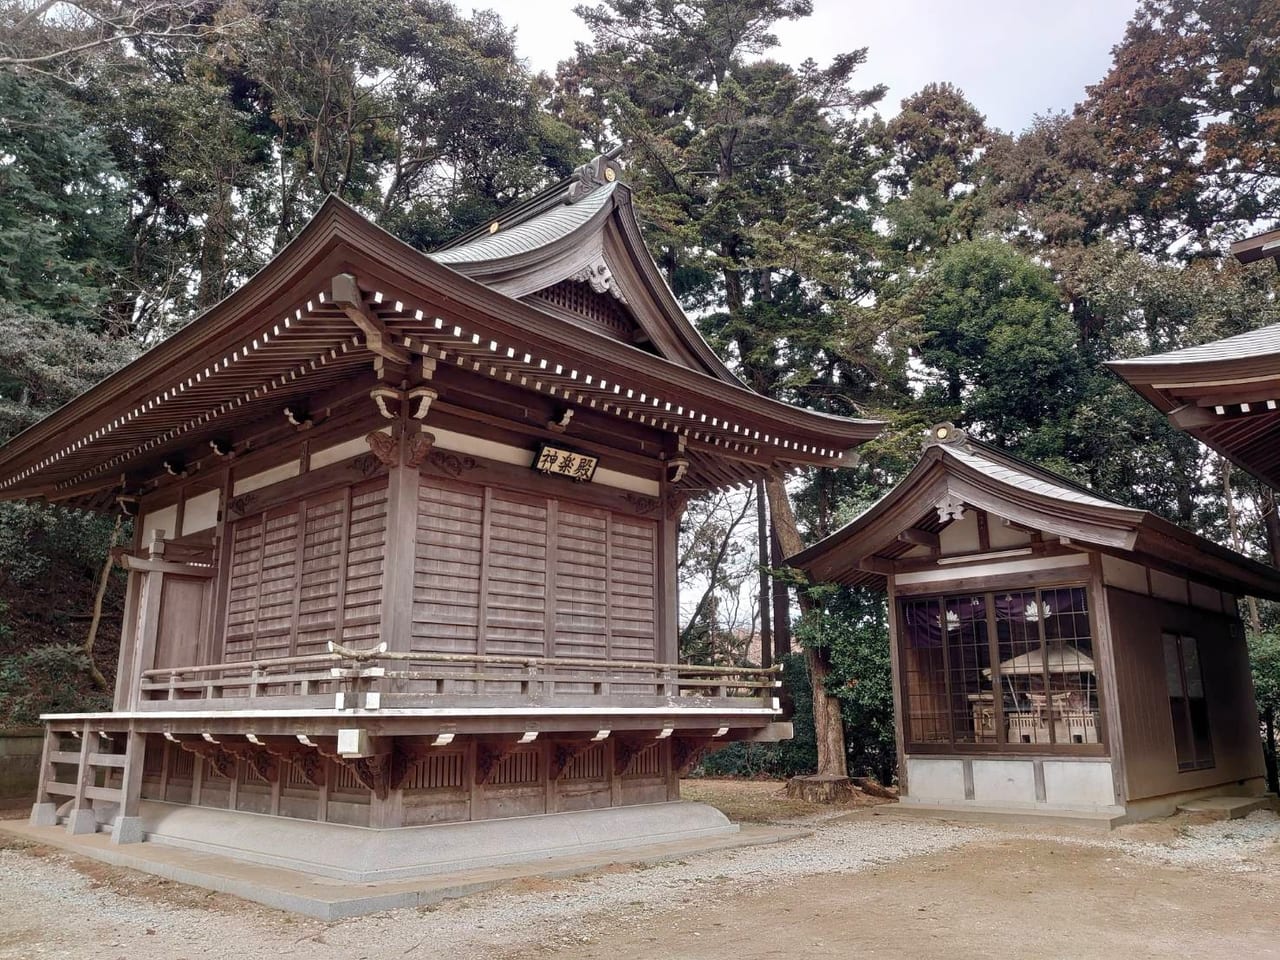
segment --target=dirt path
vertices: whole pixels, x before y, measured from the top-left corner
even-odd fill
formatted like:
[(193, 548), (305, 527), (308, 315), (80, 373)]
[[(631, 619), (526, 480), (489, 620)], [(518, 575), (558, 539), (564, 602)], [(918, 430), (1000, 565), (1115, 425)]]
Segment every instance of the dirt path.
[(1198, 823), (1182, 818), (1108, 834), (1008, 831), (872, 816), (869, 809), (815, 819), (811, 811), (777, 803), (775, 785), (701, 785), (700, 792), (745, 816), (807, 818), (815, 836), (772, 847), (710, 854), (645, 869), (618, 868), (570, 881), (532, 881), (421, 911), (403, 911), (326, 925), (158, 879), (33, 849), (0, 849), (0, 958), (90, 960), (283, 960), (351, 960), (446, 955), (450, 960), (536, 958), (632, 960), (746, 960), (861, 955), (922, 958), (1025, 957), (1095, 958), (1196, 956), (1200, 960), (1280, 957), (1280, 817), (1263, 813), (1233, 824)]

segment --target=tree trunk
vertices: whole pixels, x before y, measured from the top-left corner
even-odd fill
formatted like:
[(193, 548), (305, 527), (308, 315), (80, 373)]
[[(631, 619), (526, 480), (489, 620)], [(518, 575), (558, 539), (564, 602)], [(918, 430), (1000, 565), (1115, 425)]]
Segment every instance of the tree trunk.
[[(1238, 508), (1235, 500), (1233, 487), (1231, 482), (1232, 464), (1222, 457), (1221, 466), (1223, 481), (1223, 492), (1228, 519), (1232, 548), (1238, 553), (1243, 553), (1244, 544), (1240, 529)], [(1251, 596), (1246, 599), (1249, 613), (1250, 628), (1255, 634), (1260, 633), (1262, 629), (1257, 599)]]
[(1277, 509), (1275, 492), (1269, 488), (1264, 492), (1261, 508), (1268, 547), (1273, 567), (1280, 568), (1280, 513)]
[[(776, 660), (791, 654), (790, 613), (790, 600), (788, 592), (783, 585), (777, 585), (773, 592), (773, 647)], [(770, 566), (776, 570), (782, 566), (783, 556), (776, 533), (770, 526)]]
[(1275, 709), (1269, 706), (1263, 713), (1266, 736), (1264, 746), (1264, 760), (1268, 790), (1271, 794), (1280, 794), (1280, 775), (1277, 768)]
[[(848, 778), (847, 762), (841, 715), (838, 700), (827, 693), (825, 684), (829, 671), (826, 652), (819, 648), (805, 647), (804, 654), (810, 677), (813, 699), (813, 709), (818, 760), (817, 774), (821, 778)], [(765, 482), (774, 529), (784, 556), (791, 556), (803, 549), (803, 543), (799, 535), (793, 510), (783, 482), (780, 478), (772, 477)], [(801, 613), (808, 613), (813, 604), (803, 591), (797, 591)]]
[(116, 544), (123, 521), (123, 514), (118, 512), (108, 548), (105, 562), (101, 572), (95, 595), (91, 623), (82, 649), (88, 661), (90, 675), (96, 689), (106, 692), (110, 686), (93, 659), (93, 650), (102, 616), (105, 594), (114, 562), (112, 551)]

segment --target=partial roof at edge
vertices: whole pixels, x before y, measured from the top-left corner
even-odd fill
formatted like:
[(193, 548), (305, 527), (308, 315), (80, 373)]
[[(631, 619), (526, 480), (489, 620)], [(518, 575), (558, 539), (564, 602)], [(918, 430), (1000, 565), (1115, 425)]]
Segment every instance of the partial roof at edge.
[(1280, 572), (1184, 529), (1152, 513), (1109, 500), (1037, 466), (957, 433), (946, 441), (932, 440), (908, 475), (862, 514), (824, 539), (785, 560), (785, 564), (804, 570), (815, 581), (884, 588), (885, 575), (866, 569), (864, 561), (895, 546), (899, 533), (930, 517), (940, 499), (948, 496), (971, 506), (1115, 555), (1141, 554), (1146, 562), (1194, 573), (1237, 594), (1280, 600)]

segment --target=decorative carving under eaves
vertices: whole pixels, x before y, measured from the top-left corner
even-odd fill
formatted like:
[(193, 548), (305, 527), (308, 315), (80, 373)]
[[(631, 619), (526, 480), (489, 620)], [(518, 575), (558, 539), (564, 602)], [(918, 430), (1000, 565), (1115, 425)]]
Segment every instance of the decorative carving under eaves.
[(308, 782), (315, 786), (323, 786), (326, 779), (326, 762), (318, 748), (305, 746), (292, 737), (262, 737), (263, 748), (270, 756), (292, 764)]
[(397, 466), (399, 458), (398, 439), (390, 434), (379, 431), (373, 431), (366, 436), (366, 441), (369, 445), (372, 453), (377, 457), (380, 462), (389, 467)]
[(514, 749), (514, 744), (501, 744), (480, 742), (476, 746), (475, 779), (477, 785), (489, 784), (497, 772), (502, 760)]
[(228, 779), (235, 779), (237, 773), (235, 756), (227, 752), (218, 744), (203, 740), (182, 740), (181, 744), (182, 748), (201, 757), (219, 774)]
[(950, 494), (938, 503), (936, 508), (938, 513), (939, 521), (944, 523), (953, 520), (959, 520), (963, 519), (964, 513), (964, 503)]
[(228, 508), (231, 515), (244, 517), (253, 511), (253, 506), (258, 498), (256, 493), (247, 493), (233, 498), (228, 501)]
[(608, 293), (623, 303), (627, 302), (608, 266), (603, 260), (597, 260), (574, 273), (568, 279), (579, 282), (587, 283), (595, 293)]
[(449, 451), (432, 448), (427, 455), (426, 462), (453, 478), (459, 478), (464, 473), (477, 468), (479, 464), (472, 456), (461, 456)]
[(677, 772), (677, 776), (683, 776), (696, 765), (705, 753), (710, 743), (710, 738), (692, 738), (678, 737), (673, 740), (672, 749), (672, 763)]
[(562, 777), (574, 760), (596, 747), (597, 741), (573, 742), (562, 742), (554, 743), (551, 752), (551, 758), (549, 775), (551, 780), (557, 780)]
[(270, 753), (265, 747), (246, 742), (240, 743), (223, 742), (222, 746), (225, 752), (245, 760), (260, 777), (269, 783), (275, 783), (279, 776), (279, 764), (277, 758)]
[(426, 460), (432, 449), (436, 439), (433, 433), (426, 432), (413, 432), (409, 437), (406, 452), (406, 465), (413, 468), (417, 468)]
[(614, 751), (614, 771), (616, 776), (620, 777), (628, 773), (641, 754), (654, 745), (655, 741), (620, 737), (615, 740)]
[(632, 506), (632, 507), (637, 514), (644, 515), (655, 512), (661, 506), (661, 502), (658, 498), (629, 492), (622, 495), (622, 499)]
[(390, 776), (391, 754), (380, 754), (375, 756), (354, 758), (340, 758), (339, 762), (350, 770), (361, 784), (370, 790), (381, 800), (387, 798)]

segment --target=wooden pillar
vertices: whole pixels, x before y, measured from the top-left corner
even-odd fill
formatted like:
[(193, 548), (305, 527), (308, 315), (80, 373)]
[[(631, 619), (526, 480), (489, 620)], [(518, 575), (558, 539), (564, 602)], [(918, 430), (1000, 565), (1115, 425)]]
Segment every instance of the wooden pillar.
[[(130, 709), (137, 709), (142, 699), (141, 690), (142, 674), (154, 665), (165, 574), (155, 571), (150, 571), (141, 575), (141, 590), (138, 603), (140, 612), (134, 637), (132, 660), (128, 669), (126, 701)], [(157, 537), (163, 537), (163, 531), (157, 531)]]
[(1109, 606), (1101, 555), (1097, 553), (1090, 553), (1091, 576), (1088, 588), (1088, 604), (1090, 612), (1090, 627), (1093, 637), (1095, 677), (1098, 684), (1100, 718), (1110, 759), (1116, 802), (1122, 805), (1127, 801), (1128, 790), (1122, 728), (1118, 708), (1118, 683), (1115, 673), (1115, 654)]
[[(202, 800), (204, 763), (203, 758), (196, 753), (193, 758), (191, 805), (196, 806), (201, 805)], [(179, 745), (178, 749), (182, 749)]]
[(906, 701), (901, 657), (898, 607), (893, 576), (889, 575), (887, 579), (887, 609), (892, 691), (895, 742), (899, 791), (902, 796), (908, 796), (908, 773), (906, 765), (905, 738), (904, 734)]
[(120, 806), (111, 835), (114, 844), (140, 842), (143, 838), (140, 815), (141, 790), (144, 770), (146, 736), (131, 729), (126, 736), (125, 762), (122, 771)]
[(654, 657), (660, 662), (677, 663), (679, 651), (678, 603), (679, 599), (678, 570), (678, 525), (682, 509), (675, 501), (664, 469), (660, 485), (658, 526), (657, 589), (657, 610), (658, 644)]
[(57, 802), (47, 788), (49, 783), (56, 780), (55, 769), (52, 760), (52, 754), (57, 747), (60, 734), (46, 725), (44, 732), (42, 752), (37, 774), (37, 794), (30, 816), (30, 826), (55, 826), (57, 821)]
[(410, 648), (416, 557), (417, 518), (419, 491), (419, 470), (406, 464), (408, 439), (411, 432), (418, 432), (418, 424), (408, 419), (404, 410), (399, 425), (398, 454), (394, 463), (388, 465), (388, 484), (386, 530), (386, 550), (384, 562), (380, 637), (392, 651), (406, 651)]
[(67, 832), (74, 835), (94, 833), (96, 829), (96, 816), (87, 801), (87, 790), (93, 775), (89, 759), (92, 741), (96, 738), (96, 733), (91, 730), (89, 724), (85, 721), (80, 732), (80, 748), (73, 804), (66, 823)]

